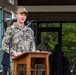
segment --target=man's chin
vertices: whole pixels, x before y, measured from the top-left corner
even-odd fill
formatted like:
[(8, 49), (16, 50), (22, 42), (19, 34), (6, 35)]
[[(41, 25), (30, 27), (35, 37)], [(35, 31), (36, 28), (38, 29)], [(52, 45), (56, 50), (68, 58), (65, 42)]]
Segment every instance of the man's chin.
[(24, 23), (26, 21), (21, 21), (19, 22)]

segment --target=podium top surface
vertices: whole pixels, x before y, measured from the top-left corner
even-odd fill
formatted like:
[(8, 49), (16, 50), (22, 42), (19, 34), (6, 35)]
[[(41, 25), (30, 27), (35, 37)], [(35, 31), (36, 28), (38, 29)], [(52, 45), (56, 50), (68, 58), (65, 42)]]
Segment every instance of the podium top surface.
[(12, 60), (14, 60), (22, 56), (30, 54), (48, 54), (49, 55), (53, 53), (51, 52), (46, 51), (36, 52), (37, 51), (33, 52), (29, 51), (30, 52), (25, 52), (21, 54), (18, 56), (13, 57)]

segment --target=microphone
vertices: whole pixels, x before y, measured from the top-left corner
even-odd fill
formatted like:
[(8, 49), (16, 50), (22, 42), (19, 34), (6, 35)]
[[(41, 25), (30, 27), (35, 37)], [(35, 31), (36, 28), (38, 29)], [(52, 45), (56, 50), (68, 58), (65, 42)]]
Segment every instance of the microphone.
[(28, 25), (29, 23), (32, 24), (34, 22), (36, 22), (36, 20), (30, 20), (32, 21), (28, 20), (26, 22), (25, 20), (25, 25)]

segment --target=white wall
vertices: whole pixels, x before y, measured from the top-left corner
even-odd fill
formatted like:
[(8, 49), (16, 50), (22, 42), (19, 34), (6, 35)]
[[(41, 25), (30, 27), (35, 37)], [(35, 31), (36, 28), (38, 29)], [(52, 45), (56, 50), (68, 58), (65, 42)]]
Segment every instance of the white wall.
[[(60, 6), (56, 5), (58, 6), (23, 6), (30, 12), (76, 12), (76, 5), (71, 5), (67, 6), (63, 5), (63, 6), (58, 5)], [(11, 9), (14, 13), (15, 12), (17, 7), (16, 8), (17, 4), (17, 0), (15, 0), (15, 5), (10, 4), (8, 1), (9, 0), (0, 0), (0, 6), (4, 6), (6, 9), (10, 11)], [(18, 7), (19, 7), (19, 6), (18, 5)]]
[(4, 7), (5, 10), (11, 13), (12, 13), (12, 18), (16, 17), (15, 16), (16, 9), (17, 5), (17, 0), (15, 0), (15, 5), (10, 4), (8, 1), (9, 0), (0, 0), (0, 7)]
[[(56, 5), (58, 6), (23, 6), (27, 9), (28, 9), (29, 12), (76, 12), (76, 5), (68, 5), (70, 6), (66, 5), (68, 6), (63, 5), (65, 6), (61, 6), (59, 5), (60, 6)], [(20, 7), (19, 5), (18, 7)]]
[(0, 0), (0, 6), (3, 6), (6, 10), (10, 11), (12, 11), (10, 10), (15, 11), (16, 7), (16, 3), (15, 5), (10, 4), (8, 1), (9, 0)]

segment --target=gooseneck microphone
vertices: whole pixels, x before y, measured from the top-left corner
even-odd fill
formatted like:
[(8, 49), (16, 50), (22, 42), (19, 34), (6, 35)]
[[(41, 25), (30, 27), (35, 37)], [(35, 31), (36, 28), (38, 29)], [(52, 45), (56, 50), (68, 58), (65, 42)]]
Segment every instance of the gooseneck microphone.
[(25, 20), (25, 25), (28, 25), (29, 23), (32, 24), (34, 22), (38, 22), (35, 20), (27, 20), (26, 22)]

